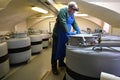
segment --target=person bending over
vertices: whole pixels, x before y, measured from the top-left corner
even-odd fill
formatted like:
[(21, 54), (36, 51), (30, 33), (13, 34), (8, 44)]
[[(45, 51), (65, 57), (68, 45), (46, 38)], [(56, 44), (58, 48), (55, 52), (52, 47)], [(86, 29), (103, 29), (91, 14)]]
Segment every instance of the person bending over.
[[(67, 7), (60, 9), (60, 11), (58, 13), (55, 25), (53, 29), (53, 33), (52, 36), (53, 40), (52, 49), (51, 64), (53, 74), (58, 75), (59, 73), (57, 67), (57, 61), (59, 61), (59, 67), (64, 67), (66, 66), (64, 62), (64, 60), (66, 53), (66, 48), (65, 44), (66, 44), (69, 38), (69, 35), (73, 35), (82, 33), (80, 31), (80, 29), (77, 24), (75, 20), (74, 15), (75, 11), (78, 11), (78, 7), (76, 3), (77, 2), (72, 1), (68, 3), (68, 7)], [(73, 32), (71, 32), (71, 28), (72, 26), (75, 31)]]

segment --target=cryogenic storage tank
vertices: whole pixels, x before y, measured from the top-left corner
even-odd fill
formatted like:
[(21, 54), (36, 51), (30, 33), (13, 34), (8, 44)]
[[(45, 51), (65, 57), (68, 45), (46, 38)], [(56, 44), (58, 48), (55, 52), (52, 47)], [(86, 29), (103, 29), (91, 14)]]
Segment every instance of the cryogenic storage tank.
[[(103, 43), (102, 41), (101, 45), (93, 46), (95, 47), (94, 50), (92, 45), (91, 47), (91, 42), (90, 40), (92, 39), (85, 40), (88, 38), (84, 38), (89, 36), (81, 36), (79, 34), (79, 37), (77, 35), (78, 38), (75, 37), (77, 36), (72, 36), (71, 38), (72, 38), (71, 44), (69, 40), (69, 45), (65, 46), (67, 47), (66, 50), (66, 67), (67, 65), (66, 72), (66, 80), (100, 80), (100, 76), (101, 72), (105, 72), (113, 74), (117, 76), (120, 76), (120, 47), (111, 45), (108, 45), (109, 41), (105, 43), (105, 42)], [(83, 42), (80, 41), (79, 40), (79, 38), (81, 37), (86, 39), (82, 41)], [(84, 43), (83, 41), (87, 41), (88, 43), (85, 42)], [(113, 40), (112, 43), (113, 45)], [(120, 45), (120, 40), (119, 43)], [(102, 50), (101, 48), (102, 46)], [(89, 43), (90, 42), (90, 45)]]
[(0, 42), (0, 79), (6, 75), (9, 71), (9, 63), (8, 54), (7, 43), (6, 42), (2, 42), (1, 44)]
[(31, 50), (32, 54), (40, 53), (42, 50), (43, 49), (42, 44), (42, 35), (38, 34), (40, 35), (30, 35), (31, 45)]
[(30, 38), (28, 37), (24, 37), (26, 38), (12, 38), (7, 41), (8, 47), (8, 52), (9, 56), (10, 64), (15, 64), (25, 62), (29, 60), (31, 56), (31, 47)]
[(28, 36), (27, 33), (28, 32), (15, 32), (14, 34), (13, 32), (13, 37), (16, 38), (24, 38)]
[[(120, 50), (119, 52), (120, 48), (118, 47), (111, 47), (113, 48), (104, 47), (103, 46), (102, 51), (95, 51), (91, 49), (94, 47), (89, 47), (83, 48), (77, 47), (67, 46), (66, 59), (67, 70), (67, 74), (66, 76), (67, 80), (78, 80), (78, 79), (82, 80), (86, 80), (86, 78), (92, 80), (99, 80), (100, 74), (103, 70), (103, 72), (107, 72), (115, 75), (120, 76)], [(82, 77), (83, 79), (80, 78)]]
[(42, 36), (42, 40), (43, 48), (47, 48), (49, 45), (49, 41), (50, 35), (48, 34), (41, 34)]

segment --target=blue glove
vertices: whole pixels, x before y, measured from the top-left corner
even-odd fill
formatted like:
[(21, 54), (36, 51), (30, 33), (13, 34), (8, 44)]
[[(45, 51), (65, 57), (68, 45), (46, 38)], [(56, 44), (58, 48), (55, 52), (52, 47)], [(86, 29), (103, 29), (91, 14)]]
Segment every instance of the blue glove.
[(75, 35), (77, 33), (75, 32), (68, 32), (67, 35)]
[(70, 35), (75, 35), (77, 33), (75, 32), (68, 32), (65, 34), (67, 39), (69, 39)]
[(78, 26), (76, 29), (76, 32), (77, 30), (76, 34), (81, 34), (80, 29)]

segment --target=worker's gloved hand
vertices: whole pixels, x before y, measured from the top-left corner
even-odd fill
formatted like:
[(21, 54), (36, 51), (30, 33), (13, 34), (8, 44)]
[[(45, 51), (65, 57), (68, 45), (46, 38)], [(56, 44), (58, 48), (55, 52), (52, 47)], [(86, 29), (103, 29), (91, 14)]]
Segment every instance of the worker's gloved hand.
[(66, 35), (69, 40), (70, 35), (75, 35), (77, 33), (75, 32), (67, 32)]
[(76, 34), (81, 34), (81, 32), (79, 31), (77, 31)]
[(80, 30), (81, 29), (77, 27), (76, 30), (77, 31), (76, 34), (81, 34)]
[(71, 35), (75, 35), (76, 34), (76, 30), (75, 32), (69, 32), (66, 34)]

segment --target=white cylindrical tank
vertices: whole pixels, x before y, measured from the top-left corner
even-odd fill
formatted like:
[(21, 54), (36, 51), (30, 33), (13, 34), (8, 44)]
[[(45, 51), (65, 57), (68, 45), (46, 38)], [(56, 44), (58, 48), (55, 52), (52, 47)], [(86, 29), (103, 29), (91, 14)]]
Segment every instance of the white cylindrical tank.
[(99, 36), (101, 37), (99, 41), (99, 37), (95, 36), (94, 34), (79, 34), (77, 35), (71, 35), (69, 40), (68, 45), (65, 46), (67, 47), (66, 50), (66, 80), (100, 80), (100, 76), (101, 72), (105, 72), (116, 75), (116, 76), (120, 76), (120, 37), (118, 36), (112, 36), (115, 39), (111, 39), (111, 36), (103, 35)]
[(115, 75), (104, 72), (101, 72), (100, 80), (120, 80), (120, 77), (119, 76), (115, 76)]
[(14, 33), (13, 37), (18, 38), (23, 38), (27, 37), (27, 32), (17, 32), (15, 33)]
[(30, 35), (31, 45), (31, 50), (32, 54), (40, 53), (42, 50), (43, 49), (42, 44), (42, 35), (38, 34), (40, 35)]
[(2, 42), (1, 44), (0, 42), (0, 79), (6, 75), (9, 71), (9, 65), (8, 52), (7, 43), (6, 42)]
[(67, 46), (66, 57), (66, 63), (67, 67), (66, 76), (66, 80), (99, 80), (101, 72), (105, 72), (113, 74), (117, 76), (120, 76), (120, 47), (102, 47), (102, 50), (97, 50), (99, 51), (95, 50), (95, 51), (91, 49), (94, 47), (79, 47), (71, 46)]
[(30, 38), (28, 37), (24, 37), (26, 38), (12, 38), (7, 41), (8, 45), (8, 50), (9, 56), (10, 64), (15, 64), (25, 62), (29, 60), (31, 56), (31, 47)]
[(43, 49), (48, 47), (49, 45), (49, 41), (50, 35), (48, 34), (40, 34), (42, 35), (42, 39)]

